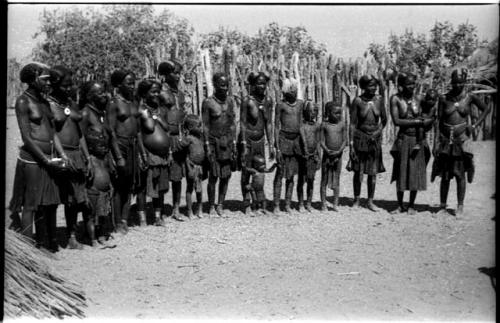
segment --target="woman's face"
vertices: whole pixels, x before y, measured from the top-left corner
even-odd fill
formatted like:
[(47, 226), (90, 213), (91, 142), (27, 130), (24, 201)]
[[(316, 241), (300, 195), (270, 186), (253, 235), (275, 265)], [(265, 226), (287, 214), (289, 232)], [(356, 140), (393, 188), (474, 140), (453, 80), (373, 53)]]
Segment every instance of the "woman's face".
[(157, 107), (159, 104), (160, 86), (156, 83), (154, 83), (149, 90), (146, 95), (145, 99), (147, 104), (153, 107)]
[(180, 72), (181, 72), (180, 68), (175, 67), (174, 71), (173, 71), (167, 74), (166, 77), (165, 81), (170, 85), (174, 84), (176, 85), (179, 83), (181, 74)]
[(102, 85), (98, 83), (95, 83), (90, 90), (88, 95), (89, 101), (93, 103), (97, 108), (101, 110), (105, 109), (106, 106), (108, 101), (108, 98), (106, 94)]
[(214, 86), (215, 86), (215, 93), (217, 97), (226, 99), (225, 98), (227, 97), (228, 87), (228, 81), (226, 77), (224, 76), (222, 76), (217, 79)]
[(44, 94), (48, 94), (51, 90), (50, 75), (49, 70), (43, 70), (35, 79), (32, 85), (32, 87), (36, 89), (39, 92)]
[(125, 93), (130, 96), (133, 95), (135, 88), (135, 78), (133, 75), (129, 74), (124, 78), (119, 88), (122, 93)]
[(260, 95), (262, 95), (264, 94), (266, 90), (267, 84), (266, 78), (263, 76), (259, 76), (256, 81), (256, 82), (254, 86), (255, 92)]
[(72, 79), (70, 75), (66, 75), (57, 86), (56, 91), (61, 94), (66, 98), (67, 98), (70, 96), (73, 85)]

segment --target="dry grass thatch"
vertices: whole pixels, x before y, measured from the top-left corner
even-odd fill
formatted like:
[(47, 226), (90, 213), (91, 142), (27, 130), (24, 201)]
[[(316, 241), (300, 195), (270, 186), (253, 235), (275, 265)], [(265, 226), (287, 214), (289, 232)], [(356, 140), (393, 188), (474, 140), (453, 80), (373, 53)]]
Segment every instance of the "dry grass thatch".
[(47, 252), (34, 247), (32, 241), (28, 238), (11, 230), (6, 230), (5, 237), (5, 269), (4, 273), (5, 293), (4, 306), (5, 316), (10, 318), (25, 316), (40, 318), (47, 318), (54, 317), (61, 318), (69, 316), (84, 318), (83, 308), (87, 306), (84, 294), (76, 283), (69, 281), (59, 274), (48, 264), (49, 257), (54, 257)]

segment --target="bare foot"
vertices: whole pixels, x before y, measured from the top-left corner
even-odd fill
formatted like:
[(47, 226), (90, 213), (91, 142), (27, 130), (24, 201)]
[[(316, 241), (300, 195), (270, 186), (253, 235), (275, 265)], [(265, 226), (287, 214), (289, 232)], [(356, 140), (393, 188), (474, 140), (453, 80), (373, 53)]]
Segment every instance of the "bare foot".
[(291, 210), (290, 205), (285, 205), (285, 211), (287, 214), (291, 214)]
[(195, 216), (196, 216), (201, 219), (202, 217), (203, 219), (202, 211), (202, 207), (201, 203), (196, 207)]
[(274, 215), (280, 215), (281, 213), (279, 206), (274, 206), (272, 212)]
[(300, 213), (304, 212), (304, 205), (300, 203), (299, 202), (298, 209), (299, 214)]
[(336, 212), (338, 212), (338, 205), (336, 204), (332, 204), (331, 209)]
[(325, 202), (322, 202), (320, 210), (323, 212), (326, 212), (327, 211), (327, 207)]
[(306, 203), (305, 208), (308, 212), (312, 212), (312, 208), (310, 203)]
[(439, 210), (435, 213), (438, 215), (442, 216), (449, 215), (449, 213), (446, 208), (446, 206), (441, 206)]
[(458, 219), (462, 219), (464, 214), (464, 206), (462, 205), (458, 205), (456, 210), (455, 213), (455, 217)]
[(178, 209), (174, 209), (172, 216), (172, 218), (178, 221), (182, 222), (186, 221), (182, 218), (182, 215), (180, 214)]
[(216, 213), (215, 208), (213, 205), (209, 207), (209, 211), (208, 213), (210, 217), (212, 217), (216, 216)]
[(390, 214), (401, 214), (407, 211), (404, 207), (399, 206), (398, 208), (390, 212)]
[(409, 207), (408, 210), (408, 214), (411, 215), (415, 215), (417, 212), (413, 207)]
[(358, 198), (354, 198), (354, 202), (353, 203), (352, 208), (358, 209), (360, 206), (360, 199)]
[(186, 216), (189, 220), (193, 220), (194, 218), (192, 210), (189, 209), (187, 212)]
[(244, 211), (245, 216), (246, 215), (250, 215), (252, 214), (252, 210), (250, 206), (247, 206)]
[(68, 241), (68, 248), (71, 249), (75, 249), (79, 250), (83, 249), (83, 245), (77, 241), (75, 236), (73, 235), (72, 234)]
[(219, 217), (226, 218), (227, 216), (224, 211), (222, 205), (220, 205), (220, 204), (216, 206), (215, 210)]
[(378, 212), (379, 210), (379, 208), (375, 206), (373, 202), (372, 201), (368, 201), (367, 206), (367, 208), (373, 212)]
[(156, 217), (155, 222), (155, 226), (165, 226), (165, 223), (163, 217)]

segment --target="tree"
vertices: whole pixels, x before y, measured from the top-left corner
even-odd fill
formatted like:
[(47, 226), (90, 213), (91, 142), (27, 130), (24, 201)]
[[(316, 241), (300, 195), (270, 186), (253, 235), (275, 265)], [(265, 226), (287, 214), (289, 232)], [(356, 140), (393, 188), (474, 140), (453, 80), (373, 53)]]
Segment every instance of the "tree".
[[(76, 8), (68, 11), (44, 11), (41, 20), (41, 29), (35, 36), (45, 34), (45, 40), (34, 49), (34, 58), (50, 65), (62, 64), (71, 68), (75, 71), (77, 83), (90, 79), (108, 80), (110, 72), (117, 68), (129, 69), (136, 73), (139, 77), (154, 73), (159, 60), (171, 58), (171, 54), (188, 62), (192, 61), (194, 55), (191, 43), (193, 29), (185, 19), (178, 18), (168, 11), (162, 12), (159, 16), (155, 16), (150, 5), (116, 5), (107, 7), (102, 11), (97, 11), (92, 8), (81, 10)], [(174, 49), (173, 53), (167, 53), (167, 48)]]

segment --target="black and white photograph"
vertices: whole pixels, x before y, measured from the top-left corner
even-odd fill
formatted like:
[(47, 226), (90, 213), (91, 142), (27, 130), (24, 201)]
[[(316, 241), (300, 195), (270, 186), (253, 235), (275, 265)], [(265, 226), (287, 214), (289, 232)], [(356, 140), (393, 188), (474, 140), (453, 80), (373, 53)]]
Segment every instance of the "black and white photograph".
[(160, 2), (8, 2), (7, 6), (7, 57), (5, 137), (5, 229), (3, 321), (8, 322), (44, 320), (89, 322), (156, 321), (166, 322), (275, 321), (320, 322), (373, 321), (492, 322), (496, 321), (496, 127), (497, 113), (499, 6), (498, 1), (445, 3), (319, 2), (178, 3)]

